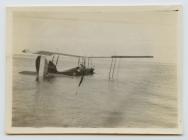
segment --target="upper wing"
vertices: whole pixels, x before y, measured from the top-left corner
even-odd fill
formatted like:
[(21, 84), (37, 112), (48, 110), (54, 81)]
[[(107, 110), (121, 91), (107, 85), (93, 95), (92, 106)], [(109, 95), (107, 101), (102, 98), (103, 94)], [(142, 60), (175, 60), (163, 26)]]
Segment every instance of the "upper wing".
[(86, 56), (76, 55), (63, 53), (48, 51), (35, 51), (35, 52), (28, 50), (24, 50), (21, 52), (26, 53), (37, 54), (41, 55), (45, 55), (49, 56), (54, 55), (61, 55), (65, 56), (74, 57), (81, 58), (79, 57), (86, 58), (153, 58), (154, 56), (145, 55), (141, 56), (124, 56), (120, 55), (106, 56)]
[(45, 55), (49, 56), (54, 55), (60, 55), (74, 57), (83, 57), (85, 56), (75, 55), (69, 54), (56, 52), (48, 51), (32, 51), (28, 50), (24, 50), (21, 52), (26, 53), (37, 54), (41, 55)]

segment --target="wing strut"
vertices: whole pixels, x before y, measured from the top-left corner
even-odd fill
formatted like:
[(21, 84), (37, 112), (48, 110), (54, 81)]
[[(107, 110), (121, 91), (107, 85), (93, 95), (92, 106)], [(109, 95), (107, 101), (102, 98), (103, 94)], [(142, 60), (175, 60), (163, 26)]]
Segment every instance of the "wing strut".
[(59, 59), (59, 54), (56, 60), (56, 67)]
[(114, 78), (114, 74), (116, 65), (116, 60), (118, 59), (114, 58), (114, 62), (112, 74), (112, 80)]
[(116, 65), (117, 59), (113, 57), (112, 56), (110, 67), (109, 76), (109, 80), (111, 80), (115, 77), (114, 76)]
[(111, 78), (111, 74), (113, 63), (113, 59), (112, 57), (111, 61), (109, 74), (109, 81)]
[(77, 65), (79, 66), (80, 64), (80, 58), (79, 56)]
[(52, 63), (54, 60), (54, 55), (52, 58)]

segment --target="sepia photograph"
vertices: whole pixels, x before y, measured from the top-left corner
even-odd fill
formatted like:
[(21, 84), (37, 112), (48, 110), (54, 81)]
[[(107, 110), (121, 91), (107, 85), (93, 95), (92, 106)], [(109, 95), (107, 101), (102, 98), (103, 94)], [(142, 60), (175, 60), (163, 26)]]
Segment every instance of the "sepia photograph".
[(7, 32), (6, 67), (6, 100), (7, 104), (6, 109), (7, 114), (6, 129), (6, 134), (182, 134), (181, 101), (181, 20), (182, 8), (178, 5), (153, 6), (41, 6), (19, 7), (7, 7)]

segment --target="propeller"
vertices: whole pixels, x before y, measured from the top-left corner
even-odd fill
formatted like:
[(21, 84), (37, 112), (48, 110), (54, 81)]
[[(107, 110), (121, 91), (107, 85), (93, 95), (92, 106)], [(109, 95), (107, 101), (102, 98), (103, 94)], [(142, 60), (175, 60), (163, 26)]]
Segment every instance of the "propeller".
[(81, 65), (82, 71), (81, 70), (82, 74), (78, 87), (79, 86), (80, 87), (83, 81), (85, 75), (86, 65), (85, 67), (86, 63), (85, 59), (84, 57), (83, 64), (79, 64)]

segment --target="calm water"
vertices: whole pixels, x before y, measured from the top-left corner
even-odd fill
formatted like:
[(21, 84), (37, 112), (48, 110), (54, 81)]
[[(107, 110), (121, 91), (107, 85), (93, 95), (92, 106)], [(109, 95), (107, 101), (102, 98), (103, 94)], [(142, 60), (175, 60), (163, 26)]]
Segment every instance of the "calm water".
[[(177, 125), (177, 91), (176, 66), (174, 65), (137, 61), (139, 62), (132, 62), (124, 60), (121, 60), (119, 68), (116, 72), (114, 80), (108, 80), (109, 64), (110, 64), (109, 60), (106, 60), (95, 62), (96, 75), (85, 77), (82, 85), (78, 89), (78, 85), (80, 78), (58, 77), (51, 78), (43, 81), (37, 82), (35, 80), (36, 76), (27, 75), (23, 75), (18, 72), (23, 71), (35, 71), (34, 59), (28, 58), (16, 57), (12, 60), (14, 61), (13, 78), (13, 126), (22, 127), (135, 127), (139, 128), (176, 127)], [(69, 60), (63, 59), (63, 61), (58, 64), (58, 69), (65, 69), (76, 65), (76, 60)]]

